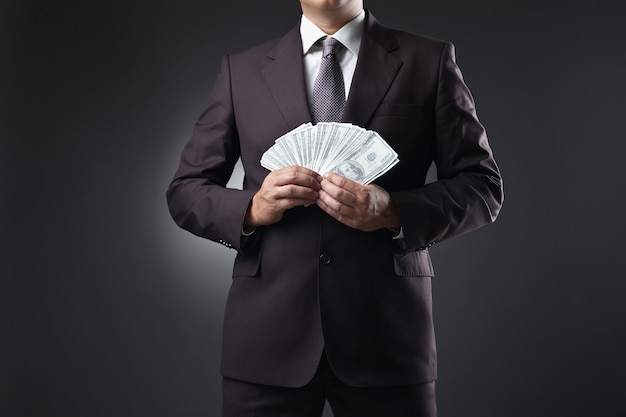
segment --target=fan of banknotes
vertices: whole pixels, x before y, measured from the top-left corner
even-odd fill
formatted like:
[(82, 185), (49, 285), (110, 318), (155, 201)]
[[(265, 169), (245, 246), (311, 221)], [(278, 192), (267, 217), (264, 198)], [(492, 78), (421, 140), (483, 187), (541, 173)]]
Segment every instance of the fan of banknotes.
[(271, 171), (285, 167), (296, 165), (305, 167), (322, 174), (332, 171), (344, 176), (363, 185), (370, 183), (385, 173), (399, 162), (397, 154), (378, 133), (347, 123), (340, 123), (328, 122), (314, 125), (306, 123), (275, 140), (275, 144), (264, 153), (261, 159), (261, 165)]

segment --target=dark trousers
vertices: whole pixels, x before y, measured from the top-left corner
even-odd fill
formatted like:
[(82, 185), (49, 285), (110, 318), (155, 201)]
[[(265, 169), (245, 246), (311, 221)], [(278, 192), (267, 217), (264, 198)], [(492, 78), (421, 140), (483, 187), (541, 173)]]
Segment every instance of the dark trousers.
[(328, 401), (335, 417), (436, 417), (435, 381), (414, 385), (383, 387), (354, 387), (341, 382), (332, 372), (324, 355), (316, 374), (308, 384), (300, 388), (287, 388), (255, 384), (226, 378), (223, 381), (223, 417), (321, 417), (326, 399)]

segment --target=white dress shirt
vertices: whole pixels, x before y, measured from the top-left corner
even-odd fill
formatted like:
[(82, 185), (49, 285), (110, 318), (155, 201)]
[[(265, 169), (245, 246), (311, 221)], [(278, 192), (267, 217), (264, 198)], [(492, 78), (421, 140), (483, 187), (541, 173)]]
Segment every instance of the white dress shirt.
[[(365, 11), (363, 9), (361, 13), (331, 36), (339, 41), (344, 47), (337, 52), (337, 57), (342, 71), (344, 82), (346, 99), (348, 98), (352, 80), (355, 70), (365, 22)], [(322, 47), (314, 44), (321, 38), (329, 36), (302, 14), (300, 29), (303, 51), (304, 70), (306, 89), (310, 108), (312, 105), (312, 101), (314, 84), (320, 67), (322, 56)]]

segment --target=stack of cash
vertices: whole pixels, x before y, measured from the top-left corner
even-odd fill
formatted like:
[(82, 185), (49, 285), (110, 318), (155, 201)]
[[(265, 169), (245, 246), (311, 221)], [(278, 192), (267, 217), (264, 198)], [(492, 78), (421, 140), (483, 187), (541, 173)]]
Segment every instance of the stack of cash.
[(370, 183), (385, 173), (392, 167), (399, 162), (397, 154), (386, 142), (382, 137), (375, 132), (347, 123), (331, 123), (316, 124), (306, 123), (275, 140), (275, 144), (264, 153), (261, 159), (261, 165), (270, 171), (289, 166), (302, 166), (322, 174), (330, 171), (335, 172), (363, 185)]

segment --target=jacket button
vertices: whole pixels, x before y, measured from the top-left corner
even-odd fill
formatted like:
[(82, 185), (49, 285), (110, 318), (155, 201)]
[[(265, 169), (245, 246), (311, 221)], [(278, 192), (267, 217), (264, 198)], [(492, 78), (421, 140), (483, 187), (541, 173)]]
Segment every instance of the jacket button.
[(329, 265), (331, 263), (332, 259), (329, 254), (321, 254), (319, 258), (321, 263), (325, 265)]

